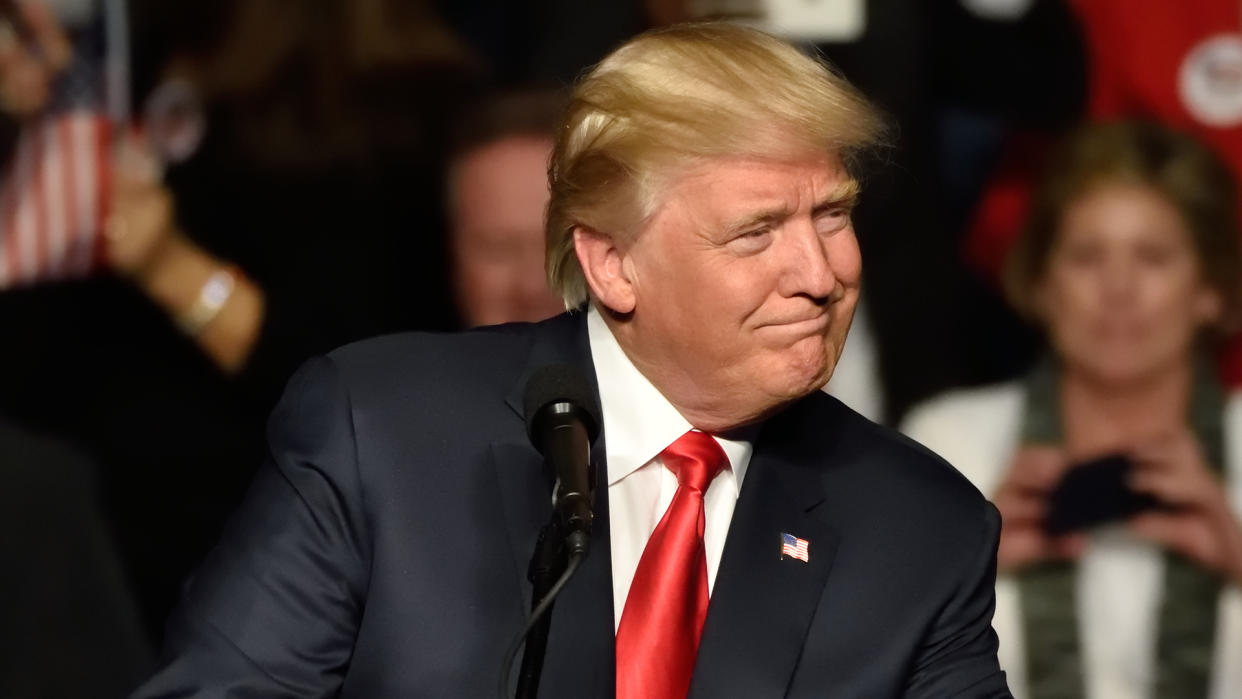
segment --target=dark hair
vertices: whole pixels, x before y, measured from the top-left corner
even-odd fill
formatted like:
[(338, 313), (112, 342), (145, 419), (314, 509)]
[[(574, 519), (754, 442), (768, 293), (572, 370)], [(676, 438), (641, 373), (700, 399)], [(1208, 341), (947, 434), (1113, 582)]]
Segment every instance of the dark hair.
[(530, 137), (554, 139), (568, 98), (561, 90), (530, 88), (489, 93), (480, 97), (464, 109), (460, 123), (454, 131), (450, 145), (450, 161), (475, 149), (508, 138), (525, 136)]
[(1190, 136), (1155, 123), (1136, 121), (1092, 123), (1078, 128), (1056, 150), (1035, 195), (1026, 225), (1007, 259), (1003, 277), (1006, 295), (1013, 306), (1029, 318), (1038, 320), (1031, 293), (1046, 272), (1049, 259), (1058, 237), (1066, 208), (1093, 188), (1106, 184), (1129, 183), (1150, 187), (1175, 207), (1185, 221), (1204, 281), (1219, 293), (1223, 306), (1221, 329), (1237, 320), (1242, 300), (1242, 248), (1239, 243), (1236, 183), (1227, 166), (1209, 149)]
[(411, 153), (409, 161), (425, 156), (434, 161), (442, 155), (446, 133), (462, 102), (475, 91), (480, 65), (468, 47), (439, 16), (431, 0), (178, 0), (174, 3), (134, 0), (140, 54), (153, 83), (163, 78), (169, 68), (195, 86), (218, 125), (231, 124), (237, 146), (252, 165), (301, 170), (308, 167), (328, 167), (394, 153)]

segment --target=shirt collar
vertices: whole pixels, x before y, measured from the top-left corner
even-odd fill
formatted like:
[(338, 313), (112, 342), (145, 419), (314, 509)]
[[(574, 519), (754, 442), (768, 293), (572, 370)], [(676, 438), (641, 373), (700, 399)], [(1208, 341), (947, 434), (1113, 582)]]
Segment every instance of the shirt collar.
[[(608, 486), (612, 486), (652, 460), (664, 449), (693, 427), (649, 380), (634, 365), (619, 344), (601, 314), (592, 304), (587, 313), (588, 336), (599, 389), (606, 448)], [(753, 450), (754, 428), (726, 438), (713, 435), (727, 455), (735, 486), (739, 491)]]

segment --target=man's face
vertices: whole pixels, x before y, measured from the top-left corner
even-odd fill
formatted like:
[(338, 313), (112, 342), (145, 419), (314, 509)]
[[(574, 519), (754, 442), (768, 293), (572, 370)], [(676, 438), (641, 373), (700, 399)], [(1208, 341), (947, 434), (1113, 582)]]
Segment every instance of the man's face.
[(859, 293), (861, 258), (849, 215), (858, 189), (837, 158), (823, 156), (788, 162), (715, 158), (674, 179), (647, 225), (622, 254), (622, 266), (632, 284), (634, 307), (618, 333), (632, 360), (680, 410), (702, 416), (696, 426), (719, 430), (760, 419), (782, 406), (825, 385), (841, 353)]
[(449, 197), (451, 214), (455, 293), (464, 324), (475, 326), (517, 321), (537, 321), (564, 311), (561, 299), (547, 287), (545, 271), (544, 212), (549, 196), (545, 171), (552, 146), (549, 139), (512, 136), (466, 153), (456, 164)]

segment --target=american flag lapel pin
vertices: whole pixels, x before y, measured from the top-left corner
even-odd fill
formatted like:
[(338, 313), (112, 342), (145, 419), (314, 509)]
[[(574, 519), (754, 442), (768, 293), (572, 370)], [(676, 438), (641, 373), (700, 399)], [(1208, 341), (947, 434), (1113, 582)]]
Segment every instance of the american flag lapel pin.
[(789, 557), (809, 563), (809, 541), (804, 539), (799, 538), (789, 533), (781, 533), (781, 559)]

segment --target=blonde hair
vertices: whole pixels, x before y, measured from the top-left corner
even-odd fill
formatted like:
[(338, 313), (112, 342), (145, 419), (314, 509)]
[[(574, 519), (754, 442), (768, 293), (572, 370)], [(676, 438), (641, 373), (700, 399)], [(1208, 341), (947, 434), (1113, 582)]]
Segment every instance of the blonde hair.
[(660, 183), (694, 162), (715, 157), (795, 158), (817, 153), (835, 153), (848, 169), (854, 167), (858, 153), (880, 140), (884, 125), (877, 111), (852, 86), (823, 60), (807, 56), (790, 44), (760, 31), (722, 23), (693, 23), (643, 33), (617, 49), (580, 80), (571, 95), (549, 167), (550, 197), (546, 219), (547, 269), (550, 284), (572, 309), (588, 299), (588, 289), (574, 250), (573, 231), (578, 225), (615, 236), (633, 235), (655, 208)]

